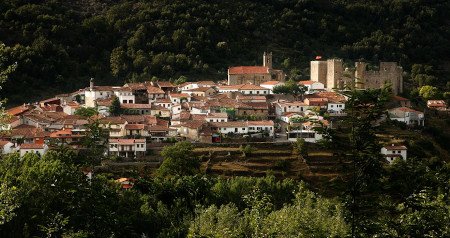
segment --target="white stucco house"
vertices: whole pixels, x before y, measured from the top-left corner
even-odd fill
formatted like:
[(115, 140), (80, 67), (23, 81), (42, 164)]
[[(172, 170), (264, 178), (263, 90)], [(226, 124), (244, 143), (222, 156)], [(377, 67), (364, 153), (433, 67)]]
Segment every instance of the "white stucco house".
[(298, 84), (301, 85), (305, 86), (307, 89), (306, 93), (309, 94), (319, 91), (321, 91), (325, 90), (324, 84), (322, 83), (310, 80), (306, 81), (299, 81)]
[(228, 114), (226, 113), (208, 113), (205, 118), (206, 121), (209, 122), (228, 122)]
[(16, 151), (16, 147), (15, 149), (14, 143), (13, 143), (9, 141), (0, 141), (0, 150), (2, 154), (8, 154)]
[(36, 154), (40, 156), (44, 155), (48, 150), (48, 146), (44, 144), (36, 144), (32, 143), (30, 144), (22, 144), (17, 148), (19, 148), (20, 156), (24, 156), (25, 154), (32, 153)]
[(109, 154), (111, 155), (120, 156), (128, 158), (135, 158), (144, 156), (147, 149), (146, 148), (146, 140), (144, 139), (110, 139), (109, 142)]
[(315, 143), (320, 140), (323, 139), (323, 135), (314, 130), (292, 130), (287, 133), (288, 139), (288, 140), (293, 142), (297, 141), (298, 138), (303, 138), (306, 142)]
[(384, 155), (384, 156), (389, 163), (392, 163), (396, 158), (400, 158), (404, 160), (408, 159), (407, 158), (407, 147), (405, 146), (401, 146), (392, 144), (391, 146), (385, 146), (381, 148), (381, 154)]
[(424, 119), (425, 121), (424, 113), (407, 107), (399, 107), (392, 109), (388, 110), (389, 116), (391, 120), (394, 120), (406, 123), (408, 125), (413, 125), (424, 126)]
[(132, 89), (128, 87), (122, 87), (114, 90), (114, 94), (118, 97), (121, 104), (131, 104), (135, 103), (135, 96), (133, 93)]
[(260, 84), (260, 86), (269, 90), (269, 94), (273, 94), (273, 89), (277, 86), (284, 85), (284, 82), (276, 81), (266, 81), (268, 82), (264, 82)]

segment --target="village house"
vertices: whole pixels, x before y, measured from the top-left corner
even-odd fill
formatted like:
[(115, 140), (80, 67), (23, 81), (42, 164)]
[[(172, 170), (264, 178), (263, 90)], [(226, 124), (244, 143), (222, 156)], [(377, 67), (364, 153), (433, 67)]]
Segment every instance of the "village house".
[(35, 107), (28, 104), (23, 104), (23, 105), (8, 109), (7, 111), (6, 109), (6, 113), (11, 116), (20, 116), (33, 109)]
[(269, 89), (260, 86), (249, 84), (241, 84), (239, 85), (229, 85), (219, 86), (218, 89), (220, 93), (234, 92), (238, 92), (244, 95), (265, 95), (269, 94)]
[(110, 98), (113, 94), (114, 96), (114, 90), (119, 88), (121, 87), (103, 86), (96, 86), (94, 85), (94, 81), (95, 80), (91, 79), (89, 88), (88, 88), (84, 90), (85, 100), (85, 106), (88, 107), (96, 107), (96, 100), (101, 99), (105, 99)]
[(18, 147), (19, 149), (20, 156), (22, 157), (27, 154), (30, 153), (36, 154), (39, 156), (41, 156), (45, 154), (48, 150), (48, 146), (44, 144), (36, 144), (33, 143), (29, 144), (22, 144)]
[(324, 85), (323, 83), (310, 80), (306, 80), (308, 81), (299, 81), (298, 84), (301, 85), (305, 86), (307, 89), (306, 93), (309, 94), (315, 93), (316, 92), (323, 91), (325, 90)]
[(153, 126), (146, 126), (145, 129), (149, 138), (151, 142), (163, 142), (169, 138), (176, 138), (177, 136), (177, 130), (172, 128), (167, 127), (169, 126), (155, 125), (151, 125)]
[(109, 155), (112, 156), (118, 156), (128, 158), (139, 158), (145, 156), (146, 150), (147, 152), (146, 140), (144, 139), (109, 139), (108, 145), (109, 149)]
[(249, 121), (247, 122), (248, 130), (249, 133), (267, 133), (268, 136), (273, 137), (274, 135), (274, 122), (270, 120), (266, 120), (264, 121)]
[(149, 103), (157, 101), (158, 99), (162, 99), (165, 98), (166, 95), (164, 91), (160, 88), (154, 86), (148, 85), (147, 84), (147, 89), (148, 99)]
[(277, 118), (281, 119), (282, 116), (286, 114), (284, 113), (301, 113), (305, 111), (309, 108), (309, 106), (303, 102), (299, 101), (293, 102), (282, 101), (280, 101), (273, 104), (275, 108), (275, 113)]
[(399, 107), (392, 109), (388, 110), (389, 116), (391, 120), (395, 120), (398, 121), (403, 122), (407, 125), (413, 125), (424, 126), (424, 119), (425, 121), (424, 113), (410, 108), (404, 107)]
[(63, 105), (63, 112), (69, 115), (74, 115), (77, 109), (78, 110), (81, 106), (78, 102), (74, 101), (71, 102), (67, 102), (67, 103)]
[(310, 107), (308, 108), (312, 108), (317, 107), (323, 109), (327, 109), (328, 105), (328, 100), (327, 98), (313, 97), (307, 97), (304, 99), (304, 103)]
[(210, 126), (207, 122), (203, 120), (203, 121), (192, 120), (186, 122), (182, 124), (171, 126), (171, 128), (176, 129), (177, 129), (177, 131), (180, 136), (193, 141), (197, 141), (205, 143), (211, 143), (212, 141), (212, 133), (210, 127)]
[(207, 87), (209, 88), (217, 86), (217, 85), (215, 82), (211, 81), (199, 81), (197, 82), (186, 82), (180, 85), (178, 85), (178, 90), (181, 91), (189, 90), (198, 88), (203, 87)]
[(126, 136), (130, 137), (143, 136), (141, 137), (146, 136), (145, 131), (144, 133), (145, 125), (143, 124), (129, 124), (125, 125)]
[(81, 139), (86, 136), (86, 129), (61, 129), (63, 130), (56, 131), (51, 133), (49, 137), (53, 140), (56, 144), (61, 145), (77, 144), (81, 143)]
[(228, 122), (228, 114), (226, 113), (208, 113), (205, 118), (206, 121), (209, 122)]
[(296, 130), (291, 130), (287, 132), (287, 136), (288, 140), (293, 142), (297, 141), (298, 138), (303, 138), (306, 142), (315, 143), (322, 139), (323, 139), (323, 135), (321, 134), (315, 130), (311, 129), (294, 129)]
[(269, 90), (269, 94), (273, 94), (273, 89), (278, 86), (284, 85), (284, 82), (278, 81), (266, 81), (268, 82), (264, 82), (260, 84), (260, 86)]
[(345, 96), (342, 95), (336, 92), (318, 92), (313, 95), (319, 98), (326, 98), (327, 100), (327, 112), (331, 115), (337, 116), (340, 115), (345, 115), (344, 113), (346, 100)]
[(185, 93), (191, 95), (189, 96), (193, 96), (208, 97), (213, 95), (217, 92), (216, 91), (214, 88), (210, 87), (197, 87), (199, 88), (195, 88), (186, 90), (182, 90), (182, 93)]
[(151, 104), (135, 104), (123, 103), (125, 104), (121, 104), (121, 108), (123, 109), (126, 114), (130, 114), (135, 115), (137, 114), (142, 115), (146, 115), (151, 114), (151, 110), (152, 106)]
[(134, 104), (136, 100), (135, 96), (133, 93), (132, 89), (128, 87), (121, 87), (113, 90), (116, 97), (118, 97), (119, 100), (121, 104)]
[(152, 86), (155, 86), (159, 88), (164, 91), (166, 95), (171, 94), (169, 93), (175, 92), (177, 91), (177, 87), (170, 82), (164, 81), (160, 81), (152, 83)]
[(304, 117), (303, 113), (289, 112), (282, 114), (280, 120), (286, 123), (296, 122), (300, 120)]
[(169, 109), (171, 108), (172, 104), (172, 103), (171, 99), (167, 98), (161, 98), (163, 99), (158, 99), (152, 103), (152, 105), (159, 106)]
[(266, 96), (252, 95), (237, 95), (236, 97), (236, 101), (239, 102), (245, 103), (252, 102), (256, 102), (263, 103), (267, 102), (267, 100)]
[(128, 123), (126, 120), (121, 117), (106, 117), (99, 120), (99, 126), (103, 128), (108, 130), (110, 139), (111, 138), (118, 138), (126, 136), (126, 132), (125, 127)]
[(236, 103), (235, 107), (236, 116), (241, 117), (246, 117), (250, 116), (255, 117), (261, 119), (267, 119), (269, 114), (269, 104), (265, 102), (248, 102), (246, 103)]
[(176, 103), (181, 104), (179, 103), (187, 102), (191, 101), (191, 95), (190, 95), (186, 93), (170, 93), (169, 96), (169, 98), (172, 103)]
[(110, 98), (100, 99), (95, 100), (95, 103), (98, 113), (103, 116), (109, 116), (110, 114), (109, 109), (112, 104), (112, 102), (113, 98), (111, 96)]
[(392, 95), (392, 100), (391, 100), (395, 108), (396, 107), (411, 107), (411, 101), (409, 99), (401, 97), (397, 95), (393, 96)]
[(427, 103), (427, 107), (431, 109), (439, 110), (443, 111), (447, 110), (447, 105), (445, 101), (443, 100), (428, 100)]
[(2, 141), (4, 140), (0, 141), (0, 153), (3, 154), (7, 154), (15, 152), (15, 147), (14, 143), (13, 143), (9, 141)]
[(171, 110), (167, 108), (154, 104), (153, 104), (151, 108), (151, 115), (154, 116), (164, 118), (170, 118), (171, 114)]
[(407, 147), (405, 146), (401, 146), (392, 144), (391, 146), (385, 146), (381, 148), (381, 153), (386, 159), (389, 163), (392, 163), (395, 159), (399, 158), (405, 160), (406, 162), (407, 156)]

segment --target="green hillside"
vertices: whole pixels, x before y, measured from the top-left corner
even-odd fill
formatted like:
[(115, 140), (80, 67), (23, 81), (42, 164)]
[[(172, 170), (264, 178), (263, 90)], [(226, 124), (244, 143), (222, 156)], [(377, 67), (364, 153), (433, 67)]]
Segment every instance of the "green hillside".
[[(74, 1), (52, 0), (39, 1), (31, 0), (5, 0), (0, 2), (0, 41), (8, 45), (8, 57), (11, 62), (18, 62), (19, 66), (4, 87), (3, 92), (12, 105), (86, 86), (90, 77), (95, 77), (100, 84), (117, 84), (127, 81), (149, 80), (156, 77), (164, 80), (177, 79), (181, 74), (191, 79), (205, 78), (212, 79), (223, 79), (226, 75), (226, 68), (231, 65), (260, 65), (262, 51), (270, 51), (274, 53), (275, 66), (284, 69), (294, 78), (307, 78), (309, 73), (309, 61), (316, 55), (327, 57), (340, 57), (348, 61), (362, 59), (375, 63), (380, 60), (398, 61), (408, 71), (412, 64), (428, 64), (439, 70), (443, 62), (449, 62), (450, 48), (450, 36), (449, 19), (450, 5), (449, 1), (402, 0), (364, 1), (334, 0), (328, 1), (322, 0), (198, 1), (170, 1), (162, 0), (154, 1), (132, 0), (106, 1), (94, 0)], [(445, 85), (445, 78), (436, 84)]]

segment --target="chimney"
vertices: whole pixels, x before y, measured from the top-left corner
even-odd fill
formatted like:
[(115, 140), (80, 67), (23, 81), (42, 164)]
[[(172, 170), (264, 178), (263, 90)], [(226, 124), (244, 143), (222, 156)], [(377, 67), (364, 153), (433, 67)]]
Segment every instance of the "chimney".
[(94, 78), (91, 78), (90, 81), (90, 91), (93, 91), (94, 87)]

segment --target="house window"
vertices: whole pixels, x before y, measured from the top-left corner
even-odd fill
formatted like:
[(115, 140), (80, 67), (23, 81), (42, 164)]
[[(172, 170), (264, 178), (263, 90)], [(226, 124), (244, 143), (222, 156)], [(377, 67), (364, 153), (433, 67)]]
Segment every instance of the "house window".
[(123, 103), (127, 103), (127, 100), (123, 100)]
[(399, 155), (401, 152), (402, 151), (398, 151)]
[(235, 128), (235, 132), (238, 132), (238, 128)]
[(256, 91), (256, 94), (259, 94), (259, 91)]

